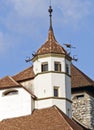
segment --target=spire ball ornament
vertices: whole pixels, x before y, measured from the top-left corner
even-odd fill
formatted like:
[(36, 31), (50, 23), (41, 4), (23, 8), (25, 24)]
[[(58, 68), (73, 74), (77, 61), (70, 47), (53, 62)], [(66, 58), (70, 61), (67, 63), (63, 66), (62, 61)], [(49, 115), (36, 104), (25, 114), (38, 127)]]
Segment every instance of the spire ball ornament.
[(51, 6), (50, 5), (48, 11), (50, 14), (51, 17), (52, 15), (53, 10)]
[(50, 18), (50, 26), (49, 30), (53, 30), (52, 25), (52, 14), (53, 10), (50, 4), (48, 11), (50, 15), (49, 14)]

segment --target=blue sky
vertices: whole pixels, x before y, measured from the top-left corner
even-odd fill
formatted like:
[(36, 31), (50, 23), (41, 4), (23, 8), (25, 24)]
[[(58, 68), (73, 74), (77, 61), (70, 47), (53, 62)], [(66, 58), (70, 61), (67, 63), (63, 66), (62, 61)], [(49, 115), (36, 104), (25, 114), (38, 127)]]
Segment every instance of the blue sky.
[[(32, 53), (34, 52), (46, 41), (48, 33), (49, 25), (49, 16), (48, 12), (49, 2), (51, 0), (0, 0), (0, 78), (5, 77), (3, 76), (9, 75), (11, 76), (18, 73), (19, 72), (30, 66), (31, 66), (32, 63), (26, 63), (25, 61), (26, 57), (31, 57), (32, 59)], [(94, 64), (94, 11), (94, 0), (52, 0), (53, 14), (53, 25), (55, 36), (58, 42), (63, 46), (64, 43), (71, 43), (74, 47), (75, 45), (76, 49), (72, 49), (72, 56), (76, 54), (78, 58), (78, 62), (73, 62), (74, 64), (90, 77), (94, 80), (94, 70), (93, 72)]]

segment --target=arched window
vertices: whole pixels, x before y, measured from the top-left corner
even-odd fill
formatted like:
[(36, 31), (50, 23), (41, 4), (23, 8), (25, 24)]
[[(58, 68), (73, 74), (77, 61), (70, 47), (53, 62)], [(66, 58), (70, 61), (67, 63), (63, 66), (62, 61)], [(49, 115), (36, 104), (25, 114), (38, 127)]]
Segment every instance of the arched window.
[(14, 89), (10, 90), (4, 91), (2, 95), (4, 96), (13, 95), (14, 95), (18, 94), (18, 90), (12, 90)]

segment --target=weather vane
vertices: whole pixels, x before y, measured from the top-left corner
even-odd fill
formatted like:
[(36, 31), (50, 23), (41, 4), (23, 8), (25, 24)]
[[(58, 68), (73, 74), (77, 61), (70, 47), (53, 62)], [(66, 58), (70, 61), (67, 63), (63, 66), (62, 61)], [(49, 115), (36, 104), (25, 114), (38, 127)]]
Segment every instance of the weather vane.
[[(28, 57), (26, 57), (25, 62), (27, 62), (27, 63), (32, 61), (32, 58)], [(36, 56), (35, 51), (33, 54), (32, 52), (32, 57)]]
[[(69, 50), (68, 55), (72, 55), (71, 54), (71, 49), (75, 48), (73, 49), (77, 48), (73, 46), (69, 43), (64, 43), (65, 46), (70, 49), (70, 52)], [(76, 55), (73, 55), (72, 58), (73, 61), (78, 61), (78, 59)]]

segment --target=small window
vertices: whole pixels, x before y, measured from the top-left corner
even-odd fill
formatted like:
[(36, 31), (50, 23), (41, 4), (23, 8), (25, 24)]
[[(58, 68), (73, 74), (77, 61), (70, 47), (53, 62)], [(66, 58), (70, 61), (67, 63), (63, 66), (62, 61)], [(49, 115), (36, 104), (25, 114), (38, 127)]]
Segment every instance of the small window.
[(77, 99), (81, 99), (84, 98), (84, 95), (80, 95), (76, 96)]
[(59, 62), (55, 62), (54, 65), (54, 70), (60, 72), (61, 70), (61, 64)]
[(18, 94), (18, 90), (8, 90), (4, 92), (3, 91), (3, 96), (14, 95)]
[(78, 100), (84, 98), (84, 94), (79, 94), (81, 95), (77, 95), (72, 98), (73, 100), (77, 100), (78, 98)]
[(70, 65), (66, 64), (66, 73), (69, 74), (69, 66)]
[(56, 87), (54, 87), (54, 96), (57, 97), (58, 97), (58, 88)]
[(48, 63), (43, 63), (41, 66), (41, 71), (43, 72), (48, 71)]

